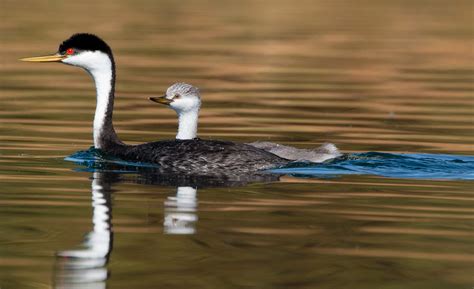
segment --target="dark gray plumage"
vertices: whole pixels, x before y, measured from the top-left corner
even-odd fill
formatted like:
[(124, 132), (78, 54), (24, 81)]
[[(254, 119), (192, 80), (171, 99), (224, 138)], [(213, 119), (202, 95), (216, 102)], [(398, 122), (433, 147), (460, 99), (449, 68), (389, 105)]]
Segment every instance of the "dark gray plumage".
[(110, 155), (127, 161), (153, 163), (161, 166), (162, 170), (169, 172), (175, 172), (191, 174), (209, 175), (213, 175), (233, 173), (239, 174), (274, 168), (288, 164), (289, 161), (266, 151), (244, 144), (235, 143), (227, 141), (221, 141), (194, 139), (192, 140), (170, 140), (146, 143), (134, 146), (117, 144), (106, 148), (105, 152)]

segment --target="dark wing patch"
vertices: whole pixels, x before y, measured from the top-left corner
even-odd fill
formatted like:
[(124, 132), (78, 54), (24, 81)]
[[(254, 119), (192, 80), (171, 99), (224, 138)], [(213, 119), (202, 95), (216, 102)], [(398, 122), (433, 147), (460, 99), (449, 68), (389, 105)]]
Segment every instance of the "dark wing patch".
[(247, 145), (224, 141), (197, 140), (172, 140), (147, 143), (135, 146), (119, 146), (111, 148), (108, 153), (114, 156), (128, 161), (153, 163), (158, 164), (166, 171), (177, 172), (207, 174), (214, 174), (220, 172), (226, 173), (231, 172), (239, 173), (250, 172), (267, 169), (287, 164), (288, 160), (284, 159), (260, 149)]

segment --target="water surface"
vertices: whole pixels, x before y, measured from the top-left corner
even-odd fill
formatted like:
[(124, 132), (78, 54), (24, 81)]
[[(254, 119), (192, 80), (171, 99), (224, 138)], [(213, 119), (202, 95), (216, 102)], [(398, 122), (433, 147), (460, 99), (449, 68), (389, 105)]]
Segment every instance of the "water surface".
[[(69, 1), (65, 2), (5, 1), (1, 2), (0, 41), (0, 288), (435, 288), (470, 288), (474, 285), (473, 209), (472, 182), (473, 114), (472, 2), (468, 1), (308, 1), (243, 1), (232, 3), (217, 1), (139, 1)], [(310, 168), (295, 167), (276, 178), (249, 179), (231, 183), (208, 180), (181, 180), (154, 176), (145, 168), (116, 171), (116, 167), (89, 168), (63, 159), (92, 145), (91, 129), (95, 100), (93, 84), (88, 75), (78, 69), (57, 64), (18, 63), (18, 58), (55, 52), (60, 42), (75, 32), (95, 32), (113, 46), (118, 70), (115, 126), (121, 138), (130, 144), (174, 137), (177, 119), (172, 111), (147, 101), (148, 96), (162, 94), (171, 83), (184, 80), (201, 88), (203, 99), (199, 133), (201, 138), (216, 138), (242, 142), (261, 140), (308, 148), (327, 142), (335, 143), (342, 151), (364, 157)], [(395, 169), (401, 157), (411, 166)]]

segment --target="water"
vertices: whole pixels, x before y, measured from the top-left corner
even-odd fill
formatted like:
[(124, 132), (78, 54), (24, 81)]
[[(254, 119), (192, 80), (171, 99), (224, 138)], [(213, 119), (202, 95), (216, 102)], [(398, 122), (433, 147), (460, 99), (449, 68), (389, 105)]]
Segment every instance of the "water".
[[(470, 180), (474, 179), (474, 156), (435, 154), (396, 154), (372, 152), (356, 153), (348, 154), (319, 163), (303, 162), (295, 161), (285, 166), (266, 171), (268, 173), (292, 175), (302, 177), (309, 176), (318, 177), (346, 175), (351, 174), (384, 176), (395, 178), (436, 179)], [(104, 155), (100, 150), (91, 147), (87, 150), (76, 152), (64, 159), (86, 167), (76, 170), (93, 172), (106, 169), (119, 173), (134, 173), (138, 171), (144, 171), (143, 168), (158, 169), (159, 165), (151, 163), (142, 163), (130, 162)]]
[[(0, 288), (11, 288), (471, 288), (474, 283), (472, 168), (473, 164), (472, 31), (472, 2), (468, 1), (302, 1), (271, 1), (218, 2), (130, 1), (71, 2), (3, 1), (1, 5), (0, 37)], [(95, 104), (93, 84), (86, 73), (65, 65), (20, 63), (18, 58), (55, 52), (60, 41), (79, 31), (95, 32), (107, 40), (114, 49), (118, 71), (115, 125), (121, 138), (130, 144), (174, 137), (177, 119), (172, 111), (147, 101), (148, 96), (161, 95), (170, 84), (181, 80), (201, 87), (203, 99), (199, 136), (243, 142), (272, 141), (303, 148), (316, 147), (325, 141), (334, 143), (350, 156), (319, 165), (296, 164), (275, 177), (261, 176), (238, 180), (191, 179), (153, 175), (153, 167), (114, 163), (88, 166), (64, 159), (91, 146), (92, 118)]]
[(288, 166), (290, 167), (271, 170), (274, 172), (295, 175), (320, 177), (327, 176), (336, 176), (349, 174), (372, 175), (396, 178), (435, 179), (449, 179), (470, 180), (474, 179), (474, 157), (470, 156), (435, 154), (393, 154), (385, 153), (369, 152), (350, 154), (333, 160), (327, 161), (321, 165), (317, 165), (305, 163), (298, 163)]

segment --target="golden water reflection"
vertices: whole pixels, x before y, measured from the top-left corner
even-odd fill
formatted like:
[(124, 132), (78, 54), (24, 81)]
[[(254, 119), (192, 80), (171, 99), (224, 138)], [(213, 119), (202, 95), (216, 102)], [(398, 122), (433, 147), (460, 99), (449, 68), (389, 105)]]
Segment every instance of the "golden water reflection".
[[(78, 247), (85, 232), (91, 232), (91, 173), (62, 159), (92, 145), (91, 128), (95, 103), (93, 83), (86, 73), (60, 64), (34, 65), (18, 62), (17, 58), (55, 51), (60, 42), (75, 32), (94, 32), (113, 45), (118, 70), (115, 126), (121, 138), (129, 144), (174, 137), (177, 121), (174, 112), (148, 102), (147, 97), (162, 94), (169, 85), (180, 80), (201, 87), (203, 99), (199, 133), (202, 138), (215, 138), (246, 142), (266, 140), (302, 147), (314, 147), (324, 142), (332, 142), (344, 151), (422, 152), (473, 155), (474, 100), (472, 94), (474, 59), (472, 55), (472, 1), (309, 1), (186, 1), (39, 1), (2, 1), (0, 7), (0, 229), (0, 288), (52, 288), (55, 283), (55, 252)], [(113, 185), (113, 251), (106, 269), (112, 273), (106, 281), (109, 288), (203, 288), (422, 288), (437, 289), (471, 287), (473, 283), (472, 182), (394, 179), (364, 176), (349, 176), (321, 179), (284, 176), (277, 182), (236, 187), (197, 188), (196, 194), (184, 194), (196, 203), (188, 222), (167, 222), (166, 215), (181, 208), (176, 199), (177, 188), (153, 185), (138, 177), (132, 181), (122, 180)], [(167, 224), (185, 224), (188, 234), (168, 234)]]

